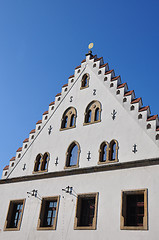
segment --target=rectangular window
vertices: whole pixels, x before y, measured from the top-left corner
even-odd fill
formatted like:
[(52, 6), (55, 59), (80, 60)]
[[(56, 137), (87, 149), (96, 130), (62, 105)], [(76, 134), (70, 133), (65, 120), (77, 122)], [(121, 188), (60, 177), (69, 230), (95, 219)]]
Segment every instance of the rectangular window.
[(43, 198), (42, 200), (40, 214), (38, 222), (38, 226), (37, 229), (40, 230), (49, 230), (47, 229), (55, 230), (56, 228), (57, 217), (59, 201), (59, 197), (46, 197), (48, 198)]
[(20, 226), (21, 224), (22, 218), (24, 207), (25, 200), (24, 199), (22, 200), (16, 200), (10, 201), (10, 204), (9, 205), (7, 217), (5, 223), (4, 230), (20, 230)]
[(75, 220), (74, 229), (96, 229), (97, 208), (98, 194), (98, 193), (93, 193), (89, 194), (82, 194), (78, 195), (77, 200), (76, 209), (76, 213)]
[(121, 229), (138, 230), (147, 230), (147, 189), (144, 189), (142, 190), (123, 191), (122, 194), (122, 199), (121, 218)]

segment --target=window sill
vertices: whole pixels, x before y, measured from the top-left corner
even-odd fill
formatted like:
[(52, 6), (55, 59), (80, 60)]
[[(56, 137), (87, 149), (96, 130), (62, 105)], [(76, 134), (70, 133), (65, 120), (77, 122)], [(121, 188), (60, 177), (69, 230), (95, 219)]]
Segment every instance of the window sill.
[(62, 131), (70, 129), (76, 128), (76, 126), (71, 126), (73, 127), (61, 128), (60, 127), (60, 131)]
[(101, 122), (101, 120), (96, 121), (87, 123), (85, 123), (84, 121), (83, 126), (93, 124)]
[(41, 170), (39, 171), (33, 171), (32, 174), (38, 174), (48, 172), (48, 170), (42, 170), (44, 171)]
[(107, 164), (119, 162), (119, 160), (117, 159), (115, 160), (113, 160), (109, 161), (111, 160), (107, 161), (98, 161), (97, 165), (98, 164), (99, 165), (103, 164)]

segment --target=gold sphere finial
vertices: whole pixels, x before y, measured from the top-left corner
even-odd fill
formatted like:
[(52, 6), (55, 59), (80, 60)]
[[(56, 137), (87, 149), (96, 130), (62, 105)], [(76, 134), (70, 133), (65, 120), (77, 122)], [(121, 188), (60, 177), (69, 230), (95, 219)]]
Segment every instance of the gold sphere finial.
[(90, 43), (88, 46), (89, 49), (92, 49), (94, 45), (93, 43)]

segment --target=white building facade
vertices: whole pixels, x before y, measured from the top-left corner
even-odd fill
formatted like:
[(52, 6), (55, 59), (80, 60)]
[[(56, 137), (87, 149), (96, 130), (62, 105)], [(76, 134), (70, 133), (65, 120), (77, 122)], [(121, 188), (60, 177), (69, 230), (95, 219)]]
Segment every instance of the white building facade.
[(0, 239), (6, 240), (11, 239), (30, 239), (55, 239), (66, 240), (97, 239), (140, 240), (138, 239), (158, 240), (159, 230), (157, 220), (159, 213), (158, 205), (159, 199), (159, 194), (157, 190), (159, 183), (158, 173), (159, 169), (159, 124), (157, 115), (150, 116), (150, 106), (142, 106), (142, 98), (136, 98), (133, 90), (129, 91), (126, 83), (121, 83), (120, 76), (115, 76), (114, 70), (109, 70), (108, 63), (104, 64), (103, 58), (98, 58), (89, 52), (81, 63), (75, 70), (74, 75), (70, 76), (67, 84), (62, 87), (62, 91), (55, 96), (55, 101), (50, 104), (48, 111), (44, 112), (42, 119), (37, 122), (35, 128), (30, 133), (28, 139), (24, 140), (23, 145), (16, 151), (16, 156), (11, 159), (9, 165), (4, 168), (0, 185), (0, 205)]

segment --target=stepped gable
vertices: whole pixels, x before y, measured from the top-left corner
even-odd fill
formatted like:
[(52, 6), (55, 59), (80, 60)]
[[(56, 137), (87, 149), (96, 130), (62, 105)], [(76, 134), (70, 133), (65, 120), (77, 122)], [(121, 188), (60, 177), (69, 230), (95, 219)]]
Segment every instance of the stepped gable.
[[(110, 87), (114, 87), (115, 86), (118, 91), (117, 90), (116, 95), (121, 93), (122, 91), (120, 90), (123, 90), (123, 96), (122, 103), (123, 103), (125, 99), (129, 97), (131, 99), (130, 104), (139, 104), (138, 108), (138, 112), (141, 113), (147, 112), (146, 117), (147, 115), (146, 121), (156, 121), (156, 126), (155, 131), (159, 131), (159, 122), (158, 115), (156, 115), (150, 116), (150, 107), (148, 106), (142, 106), (142, 99), (140, 98), (135, 98), (135, 94), (134, 90), (128, 90), (128, 86), (126, 82), (124, 83), (121, 82), (121, 78), (120, 75), (116, 76), (115, 75), (114, 69), (109, 70), (109, 66), (108, 63), (104, 63), (103, 57), (97, 58), (97, 55), (93, 55), (89, 53), (85, 55), (87, 56), (85, 57), (89, 56), (89, 61), (93, 61), (94, 65), (91, 67), (97, 67), (97, 63), (99, 64), (97, 69), (102, 69), (98, 71), (98, 75), (103, 73), (104, 81), (108, 82), (108, 78), (104, 76), (110, 76), (110, 82), (115, 82), (116, 80), (116, 85), (110, 85)], [(84, 59), (79, 66), (75, 67), (75, 74), (69, 76), (68, 79), (68, 83), (64, 84), (62, 88), (68, 87), (70, 82), (71, 83), (72, 83), (77, 73), (81, 72), (80, 71), (81, 66), (86, 63), (86, 59)], [(50, 114), (50, 109), (53, 110), (53, 108), (55, 108), (51, 106), (56, 104), (56, 101), (54, 101), (49, 104), (49, 110), (44, 112), (42, 116)], [(60, 101), (62, 93), (58, 93), (55, 97), (55, 100)], [(33, 129), (30, 133), (31, 134), (36, 133), (37, 129)], [(43, 120), (40, 120), (36, 123), (37, 125), (42, 124)], [(31, 141), (30, 140), (30, 138), (28, 138), (23, 141), (23, 143)], [(9, 169), (9, 165), (7, 165), (4, 169), (4, 170), (8, 170)], [(22, 147), (17, 150), (17, 152), (21, 152), (22, 151)], [(17, 156), (12, 158), (10, 161), (14, 161), (12, 159), (16, 160)], [(101, 72), (100, 71), (102, 70), (105, 70)], [(158, 140), (157, 137), (156, 140)], [(147, 130), (146, 128), (145, 131)], [(26, 148), (25, 151), (27, 150)]]

